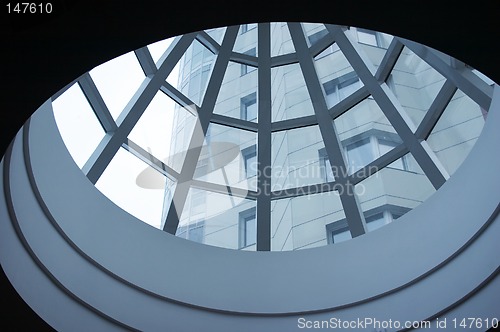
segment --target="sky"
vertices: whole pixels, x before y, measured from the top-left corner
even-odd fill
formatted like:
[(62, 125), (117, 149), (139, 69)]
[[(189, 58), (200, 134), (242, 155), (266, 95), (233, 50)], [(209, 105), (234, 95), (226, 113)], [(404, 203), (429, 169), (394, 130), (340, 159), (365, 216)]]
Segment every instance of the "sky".
[[(156, 228), (160, 228), (164, 193), (163, 189), (146, 189), (139, 187), (136, 183), (136, 177), (149, 166), (125, 150), (121, 148), (111, 162), (96, 184), (97, 188), (116, 204), (126, 211)], [(63, 140), (76, 163), (81, 169), (105, 134), (78, 84), (75, 84), (53, 102), (54, 115)], [(116, 120), (123, 109), (145, 78), (144, 74), (133, 52), (129, 52), (92, 69), (90, 74), (112, 116)], [(175, 102), (161, 92), (158, 92), (128, 137), (161, 160), (168, 157), (172, 133), (173, 111)], [(147, 46), (154, 61), (157, 62), (174, 39), (170, 38)], [(178, 65), (166, 80), (173, 86), (177, 86)]]

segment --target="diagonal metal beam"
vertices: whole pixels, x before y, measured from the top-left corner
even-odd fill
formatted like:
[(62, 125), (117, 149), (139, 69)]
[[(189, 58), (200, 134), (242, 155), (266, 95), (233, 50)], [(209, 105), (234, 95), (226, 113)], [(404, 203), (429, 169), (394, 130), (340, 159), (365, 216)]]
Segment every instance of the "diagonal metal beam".
[(238, 129), (240, 129), (253, 132), (257, 132), (258, 130), (258, 124), (254, 122), (235, 118), (230, 117), (219, 114), (213, 114), (212, 117), (211, 122), (214, 123), (223, 125)]
[(370, 93), (366, 87), (362, 86), (357, 90), (353, 93), (333, 106), (329, 111), (331, 118), (335, 119), (340, 116), (353, 107), (368, 97)]
[(78, 79), (78, 83), (82, 90), (85, 96), (97, 117), (102, 126), (107, 133), (114, 132), (117, 128), (117, 126), (103, 99), (96, 86), (89, 73), (87, 72)]
[(180, 174), (170, 167), (137, 144), (128, 138), (127, 141), (122, 144), (122, 147), (133, 154), (154, 169), (174, 181)]
[(258, 61), (256, 56), (249, 55), (244, 53), (232, 52), (232, 54), (230, 60), (241, 64), (249, 65), (255, 67), (259, 66), (258, 65)]
[(417, 139), (409, 125), (411, 123), (403, 108), (388, 86), (384, 83), (380, 84), (374, 77), (375, 71), (370, 61), (358, 47), (344, 33), (340, 27), (327, 25), (327, 29), (333, 33), (337, 43), (349, 62), (365, 85), (391, 124), (420, 166), (435, 188), (438, 189), (446, 180), (449, 176), (446, 170), (442, 166), (436, 156), (423, 144)]
[(214, 54), (218, 54), (220, 49), (220, 45), (206, 32), (204, 31), (200, 31), (197, 36), (196, 39), (209, 50)]
[[(403, 44), (446, 78), (452, 81), (454, 85), (482, 107), (483, 109), (488, 110), (491, 103), (493, 92), (493, 87), (489, 85), (474, 74), (471, 69), (465, 67), (457, 66), (453, 58), (436, 51), (425, 46), (403, 38), (398, 38)], [(443, 56), (448, 57), (449, 63), (443, 59)]]
[(272, 132), (277, 132), (287, 130), (296, 129), (304, 127), (312, 126), (313, 125), (317, 125), (317, 119), (315, 115), (309, 115), (311, 116), (307, 116), (298, 118), (294, 118), (280, 121), (274, 122), (271, 124)]
[(301, 196), (317, 194), (322, 193), (329, 192), (337, 190), (341, 188), (336, 182), (326, 182), (322, 183), (302, 186), (303, 187), (289, 188), (285, 189), (271, 192), (271, 200), (277, 200), (281, 199), (292, 198)]
[(415, 133), (415, 136), (420, 139), (427, 139), (430, 134), (457, 90), (457, 88), (450, 80), (446, 80), (424, 117), (417, 129)]
[(118, 127), (112, 135), (105, 138), (94, 152), (82, 169), (91, 182), (95, 184), (104, 171), (107, 166), (126, 139), (128, 135), (133, 128), (172, 70), (177, 62), (191, 44), (197, 34), (192, 33), (183, 36), (173, 42), (167, 51), (166, 59), (161, 65), (157, 72), (151, 77), (147, 77), (131, 100), (127, 105), (118, 119)]
[(352, 237), (356, 237), (366, 233), (366, 225), (362, 211), (356, 195), (354, 193), (354, 185), (347, 176), (347, 168), (342, 151), (342, 146), (332, 122), (321, 87), (321, 85), (315, 69), (313, 59), (310, 55), (300, 23), (288, 23), (290, 32), (304, 77), (309, 94), (311, 98), (314, 110), (322, 137), (325, 144), (325, 149), (327, 153), (335, 179), (336, 184), (350, 230)]
[(271, 68), (287, 65), (298, 63), (298, 59), (296, 53), (292, 53), (275, 56), (271, 58)]
[(197, 105), (182, 93), (174, 87), (165, 81), (159, 89), (172, 99), (178, 104), (193, 115), (198, 117), (198, 111), (199, 109)]
[(258, 47), (259, 51), (258, 64), (258, 117), (259, 121), (257, 151), (258, 171), (257, 186), (259, 194), (257, 198), (257, 251), (271, 251), (271, 193), (271, 137), (272, 133), (271, 128), (271, 99), (271, 54), (270, 23), (258, 23)]
[(319, 40), (313, 45), (310, 48), (310, 52), (312, 57), (316, 57), (318, 55), (334, 43), (334, 39), (332, 35), (328, 33)]
[(258, 192), (235, 187), (230, 187), (225, 185), (214, 183), (193, 179), (190, 183), (191, 187), (203, 190), (227, 195), (229, 193), (235, 197), (247, 199), (255, 201), (258, 196)]
[(150, 76), (155, 74), (157, 70), (156, 64), (155, 63), (151, 55), (147, 46), (146, 46), (134, 51), (135, 54), (143, 71), (145, 75), (146, 76)]
[(383, 155), (379, 157), (367, 165), (350, 176), (350, 180), (355, 184), (359, 183), (365, 179), (379, 171), (393, 162), (407, 154), (409, 151), (407, 147), (402, 143)]
[(375, 78), (380, 82), (385, 82), (389, 76), (397, 61), (404, 47), (404, 45), (397, 38), (393, 38), (375, 74)]
[(192, 134), (187, 152), (169, 208), (164, 224), (163, 230), (171, 234), (175, 234), (179, 223), (179, 219), (184, 208), (185, 203), (189, 190), (191, 181), (194, 175), (205, 137), (213, 112), (217, 98), (236, 38), (239, 26), (228, 27), (225, 35), (218, 55), (200, 108), (198, 112), (198, 120)]

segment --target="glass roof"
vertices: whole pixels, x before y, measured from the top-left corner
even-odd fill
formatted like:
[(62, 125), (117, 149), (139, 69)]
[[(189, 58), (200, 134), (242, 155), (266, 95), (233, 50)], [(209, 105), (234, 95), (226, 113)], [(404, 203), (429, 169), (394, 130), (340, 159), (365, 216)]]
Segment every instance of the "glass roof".
[(53, 100), (54, 115), (62, 137), (76, 164), (96, 187), (117, 205), (151, 226), (191, 241), (230, 249), (269, 251), (295, 250), (340, 243), (376, 230), (395, 221), (424, 201), (444, 184), (466, 157), (481, 133), (491, 98), (483, 93), (494, 83), (482, 74), (457, 60), (419, 44), (383, 33), (360, 28), (312, 23), (277, 22), (239, 25), (196, 32), (157, 42), (109, 61), (93, 69)]

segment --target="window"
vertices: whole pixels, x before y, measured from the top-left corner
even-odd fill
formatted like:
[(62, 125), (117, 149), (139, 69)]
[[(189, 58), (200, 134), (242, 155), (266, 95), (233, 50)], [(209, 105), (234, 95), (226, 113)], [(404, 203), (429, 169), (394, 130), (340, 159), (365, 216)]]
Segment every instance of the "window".
[(190, 211), (192, 215), (193, 215), (206, 212), (205, 211), (206, 197), (206, 193), (202, 191), (192, 191), (190, 202), (191, 206)]
[(370, 30), (359, 28), (357, 28), (357, 30), (358, 42), (361, 43), (374, 46), (379, 46), (378, 40), (376, 32)]
[[(396, 142), (378, 138), (378, 142), (379, 156), (381, 156), (393, 149), (394, 147), (398, 145), (398, 143)], [(388, 167), (407, 171), (409, 170), (407, 158), (408, 157), (404, 156), (403, 157), (395, 161), (386, 167)]]
[(242, 24), (241, 27), (241, 34), (243, 34), (257, 27), (257, 23), (252, 23), (250, 24)]
[(342, 229), (331, 233), (332, 234), (331, 239), (331, 243), (338, 243), (343, 242), (352, 238), (351, 234), (349, 230), (345, 228)]
[(375, 159), (373, 151), (373, 145), (369, 136), (368, 138), (362, 139), (346, 146), (347, 165), (349, 170), (349, 173), (353, 173), (367, 165)]
[[(312, 46), (315, 44), (322, 38), (328, 34), (328, 30), (324, 29), (308, 36), (309, 45)], [(315, 58), (316, 60), (338, 51), (339, 49), (338, 45), (334, 42), (333, 44), (329, 46), (324, 50)]]
[(308, 40), (311, 47), (312, 46), (315, 44), (322, 38), (328, 34), (328, 32), (326, 29), (322, 29), (324, 30), (321, 30), (308, 36)]
[(361, 87), (361, 83), (358, 77), (355, 72), (351, 72), (334, 79), (324, 83), (323, 87), (325, 91), (327, 106), (331, 107), (347, 97)]
[(330, 244), (339, 243), (348, 240), (352, 238), (346, 219), (342, 219), (331, 223), (326, 225), (327, 239), (327, 243)]
[(240, 249), (248, 247), (252, 245), (256, 244), (256, 211), (255, 207), (250, 209), (240, 212), (239, 217), (239, 245)]
[[(364, 215), (366, 224), (367, 232), (373, 231), (383, 226), (392, 222), (410, 210), (409, 208), (388, 204), (380, 206), (365, 212)], [(352, 238), (346, 219), (342, 219), (326, 225), (327, 241), (330, 244), (342, 242)]]
[(183, 226), (178, 227), (176, 234), (176, 236), (196, 242), (201, 243), (203, 243), (205, 232), (205, 222), (204, 220), (200, 220)]
[(240, 115), (241, 119), (243, 119), (249, 121), (255, 121), (257, 118), (258, 109), (257, 108), (257, 104), (256, 93), (254, 92), (240, 99)]
[(319, 155), (320, 167), (320, 173), (322, 178), (324, 182), (330, 182), (334, 181), (334, 176), (328, 156), (325, 148), (318, 150)]
[[(241, 64), (241, 76), (245, 75), (255, 70), (257, 69), (255, 67), (244, 64)], [(256, 56), (256, 48), (252, 48), (247, 51), (246, 51), (242, 53), (248, 55), (252, 56)]]
[(249, 147), (242, 150), (242, 155), (244, 163), (245, 173), (244, 179), (245, 178), (251, 178), (256, 176), (257, 174), (257, 162), (256, 145), (253, 145)]
[[(392, 133), (385, 132), (378, 130), (374, 130), (366, 137), (355, 140), (350, 139), (347, 145), (344, 141), (344, 148), (349, 174), (352, 174), (366, 166), (373, 161), (387, 153), (400, 144), (401, 142), (398, 136)], [(403, 157), (394, 161), (387, 167), (407, 171), (409, 170), (407, 156), (403, 156)]]

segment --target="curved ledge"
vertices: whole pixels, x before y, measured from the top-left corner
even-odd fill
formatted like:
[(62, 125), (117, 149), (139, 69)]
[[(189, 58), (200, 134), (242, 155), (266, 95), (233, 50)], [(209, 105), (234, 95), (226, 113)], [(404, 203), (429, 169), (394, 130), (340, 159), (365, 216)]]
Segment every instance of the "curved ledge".
[[(491, 123), (496, 121), (498, 110), (492, 109), (482, 135), (470, 155), (455, 175), (430, 199), (403, 217), (400, 222), (389, 225), (378, 231), (336, 246), (312, 249), (290, 253), (254, 253), (240, 252), (195, 244), (158, 231), (140, 222), (114, 205), (91, 185), (72, 161), (57, 132), (50, 110), (36, 112), (33, 118), (36, 124), (29, 136), (34, 179), (48, 209), (60, 226), (61, 231), (83, 252), (99, 265), (128, 283), (159, 297), (198, 307), (243, 314), (286, 315), (343, 308), (375, 299), (402, 289), (424, 279), (444, 266), (468, 247), (493, 218), (498, 204), (499, 190), (492, 187), (482, 201), (483, 209), (470, 209), (479, 195), (485, 196), (480, 180), (470, 184), (469, 190), (457, 194), (463, 186), (463, 179), (475, 179), (471, 176), (481, 163), (500, 165), (498, 158), (489, 154), (491, 146), (499, 138)], [(254, 281), (260, 285), (249, 290), (240, 288), (256, 271), (263, 271), (262, 280)], [(398, 266), (398, 273), (375, 279), (364, 271), (387, 271)], [(81, 188), (70, 200), (63, 190), (55, 191), (58, 182), (60, 187)], [(450, 206), (446, 198), (461, 202), (453, 212), (436, 207)], [(334, 269), (349, 266), (353, 260), (358, 260), (360, 267), (345, 271)], [(179, 284), (197, 288), (197, 292), (184, 293)], [(52, 159), (42, 147), (49, 140), (50, 135)], [(92, 203), (92, 208), (83, 209), (79, 202)], [(379, 260), (383, 256), (395, 258), (391, 262)], [(114, 246), (112, 252), (102, 249), (108, 247), (111, 242)], [(387, 244), (382, 248), (376, 246), (378, 240)], [(201, 275), (206, 277), (201, 284), (196, 278)], [(490, 175), (487, 183), (497, 183)], [(128, 258), (117, 260), (117, 253)], [(318, 271), (315, 276), (306, 271)], [(206, 262), (214, 264), (207, 269)], [(213, 294), (223, 295), (214, 299)], [(301, 288), (292, 287), (301, 283)], [(496, 260), (492, 266), (499, 266)], [(325, 284), (330, 290), (325, 292)], [(245, 302), (235, 300), (245, 298)], [(400, 236), (405, 233), (413, 236)]]

